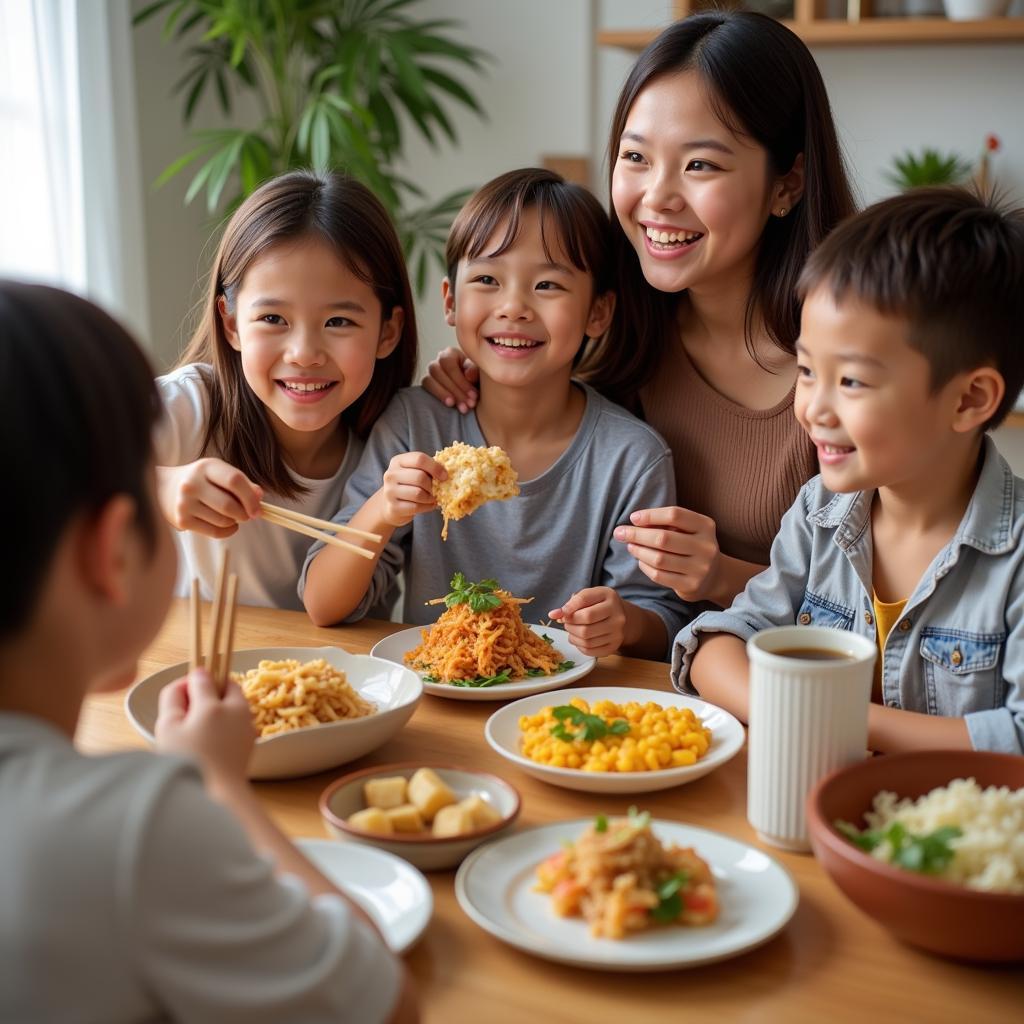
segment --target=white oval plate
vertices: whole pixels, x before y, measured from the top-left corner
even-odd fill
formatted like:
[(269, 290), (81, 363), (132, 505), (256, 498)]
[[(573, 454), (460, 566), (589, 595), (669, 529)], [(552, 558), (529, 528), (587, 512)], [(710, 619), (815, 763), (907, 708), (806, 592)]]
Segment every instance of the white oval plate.
[(631, 701), (643, 703), (651, 701), (663, 706), (688, 707), (713, 732), (709, 750), (694, 765), (639, 772), (594, 772), (543, 765), (520, 754), (521, 734), (519, 716), (536, 714), (551, 703), (551, 698), (543, 695), (528, 697), (505, 706), (491, 715), (485, 726), (485, 737), (494, 750), (529, 774), (551, 784), (574, 790), (610, 794), (633, 794), (665, 789), (693, 781), (712, 771), (733, 757), (743, 746), (745, 735), (741, 723), (733, 716), (719, 707), (671, 690), (661, 691), (620, 687), (593, 687), (568, 690), (558, 694), (558, 704), (568, 704), (573, 697), (581, 697), (591, 705), (600, 699), (622, 704)]
[(457, 899), (464, 912), (485, 931), (525, 952), (557, 962), (609, 971), (634, 972), (697, 966), (733, 957), (757, 947), (778, 933), (792, 917), (798, 902), (798, 889), (783, 867), (762, 851), (722, 834), (674, 822), (655, 820), (652, 828), (660, 840), (694, 848), (709, 865), (715, 877), (720, 906), (719, 918), (710, 925), (699, 927), (673, 926), (653, 928), (618, 940), (592, 937), (583, 917), (561, 918), (553, 912), (549, 895), (534, 891), (536, 865), (584, 832), (593, 819), (577, 819), (516, 833), (478, 848), (461, 865), (454, 880)]
[[(573, 668), (551, 676), (533, 677), (482, 688), (458, 687), (448, 684), (423, 681), (424, 691), (430, 694), (458, 700), (487, 701), (507, 700), (558, 689), (589, 674), (595, 666), (597, 660), (581, 653), (573, 646), (564, 630), (558, 628), (530, 624), (529, 628), (538, 634), (551, 636), (554, 648), (562, 655), (561, 660), (576, 662)], [(405, 666), (404, 655), (422, 642), (421, 630), (426, 627), (415, 626), (393, 634), (379, 641), (371, 651), (371, 655)]]
[(341, 843), (327, 839), (296, 839), (295, 844), (318, 869), (364, 909), (380, 929), (392, 951), (399, 955), (410, 949), (426, 929), (433, 912), (433, 896), (429, 885), (422, 873), (401, 858), (376, 848), (352, 843)]
[[(297, 660), (301, 662), (322, 658), (334, 667), (344, 671), (351, 687), (377, 707), (375, 713), (364, 717), (297, 729), (257, 739), (248, 768), (249, 778), (255, 780), (281, 779), (311, 774), (346, 764), (380, 747), (402, 728), (414, 712), (422, 696), (422, 684), (417, 674), (405, 668), (399, 670), (391, 662), (359, 654), (352, 654), (338, 647), (276, 647), (233, 651), (230, 668), (234, 672), (243, 672), (257, 667), (261, 660)], [(125, 696), (126, 713), (133, 726), (152, 744), (161, 688), (188, 673), (188, 663), (179, 663), (137, 681)]]

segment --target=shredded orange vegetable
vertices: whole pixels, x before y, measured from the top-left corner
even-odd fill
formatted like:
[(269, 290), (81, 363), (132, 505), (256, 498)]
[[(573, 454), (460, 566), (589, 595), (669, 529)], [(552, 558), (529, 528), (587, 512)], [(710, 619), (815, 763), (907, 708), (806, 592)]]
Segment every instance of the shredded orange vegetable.
[(482, 612), (473, 612), (468, 603), (461, 603), (447, 609), (433, 626), (421, 630), (422, 643), (404, 655), (404, 660), (413, 667), (444, 682), (494, 676), (507, 671), (510, 679), (525, 678), (528, 669), (536, 669), (547, 675), (555, 674), (562, 660), (559, 651), (523, 623), (519, 606), (533, 599), (515, 598), (506, 591), (498, 589), (493, 592), (500, 600), (500, 605)]

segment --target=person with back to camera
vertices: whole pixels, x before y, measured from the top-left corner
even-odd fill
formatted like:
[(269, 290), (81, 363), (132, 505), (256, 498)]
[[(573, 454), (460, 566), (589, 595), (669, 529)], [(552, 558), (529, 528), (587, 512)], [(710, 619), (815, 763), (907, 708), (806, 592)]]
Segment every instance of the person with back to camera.
[(840, 226), (812, 256), (800, 280), (804, 304), (797, 350), (800, 372), (795, 405), (798, 421), (817, 448), (821, 474), (806, 485), (784, 520), (767, 570), (753, 579), (727, 612), (705, 612), (676, 637), (673, 681), (746, 719), (748, 708), (747, 638), (765, 627), (797, 623), (845, 628), (878, 642), (878, 668), (869, 716), (869, 746), (878, 751), (971, 747), (1024, 755), (1024, 481), (1014, 475), (989, 435), (1012, 408), (1024, 381), (1024, 210), (1007, 213), (963, 190), (919, 189), (877, 204)]
[[(708, 11), (669, 25), (639, 57), (622, 88), (613, 118), (608, 149), (617, 307), (609, 333), (587, 352), (579, 376), (602, 393), (638, 412), (663, 436), (673, 453), (678, 504), (637, 510), (616, 532), (647, 575), (693, 605), (691, 617), (704, 603), (725, 607), (764, 566), (783, 515), (816, 467), (814, 450), (792, 416), (797, 367), (793, 349), (800, 321), (796, 281), (808, 253), (854, 206), (821, 74), (805, 44), (779, 21), (749, 11)], [(456, 349), (443, 352), (423, 384), (437, 397), (463, 409), (473, 405), (475, 372)]]
[(255, 736), (248, 702), (235, 682), (221, 696), (204, 668), (163, 688), (156, 728), (158, 755), (140, 751), (88, 757), (74, 750), (73, 739), (83, 703), (90, 694), (117, 691), (132, 680), (140, 654), (156, 634), (170, 603), (176, 560), (170, 530), (158, 513), (151, 436), (161, 406), (150, 365), (123, 329), (92, 304), (57, 289), (0, 282), (0, 437), (27, 439), (0, 449), (1, 474), (12, 494), (31, 497), (6, 554), (7, 577), (0, 599), (0, 1021), (146, 1022), (172, 1020), (217, 1024), (295, 1021), (410, 1024), (419, 1018), (403, 966), (389, 951), (369, 919), (311, 864), (273, 824), (245, 780)]

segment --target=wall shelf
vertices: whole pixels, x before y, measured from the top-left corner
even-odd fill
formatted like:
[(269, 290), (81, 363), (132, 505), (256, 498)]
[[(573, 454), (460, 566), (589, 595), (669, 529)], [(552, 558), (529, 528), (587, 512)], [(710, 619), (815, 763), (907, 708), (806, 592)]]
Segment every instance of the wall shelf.
[[(794, 18), (781, 21), (811, 46), (839, 46), (992, 43), (1024, 42), (1024, 17), (1006, 17), (972, 21), (952, 21), (941, 16), (913, 18), (877, 18), (868, 16), (869, 4), (862, 1), (863, 18), (856, 22), (822, 17), (817, 0), (794, 0)], [(597, 40), (600, 45), (640, 51), (658, 35), (660, 29), (607, 31), (598, 32)], [(673, 6), (674, 17), (678, 19), (703, 8), (702, 0), (677, 0)]]

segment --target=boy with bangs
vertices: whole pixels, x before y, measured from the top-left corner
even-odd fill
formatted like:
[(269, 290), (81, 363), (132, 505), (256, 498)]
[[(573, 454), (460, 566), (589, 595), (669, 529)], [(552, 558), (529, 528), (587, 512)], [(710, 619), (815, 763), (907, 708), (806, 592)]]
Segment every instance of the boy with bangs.
[[(464, 417), (417, 387), (400, 392), (374, 428), (361, 462), (347, 485), (339, 521), (384, 535), (387, 544), (374, 563), (319, 544), (311, 548), (299, 590), (314, 622), (321, 625), (360, 619), (390, 587), (400, 569), (405, 571), (404, 622), (431, 623), (438, 613), (424, 603), (446, 593), (455, 571), (472, 580), (494, 578), (512, 594), (534, 598), (523, 616), (534, 623), (547, 615), (561, 623), (582, 653), (598, 656), (617, 651), (662, 659), (683, 619), (681, 603), (670, 591), (651, 582), (612, 533), (635, 509), (671, 505), (675, 499), (671, 454), (652, 429), (571, 377), (587, 339), (604, 334), (614, 310), (608, 217), (594, 195), (547, 170), (525, 169), (501, 175), (472, 196), (452, 225), (447, 247), (448, 276), (443, 285), (444, 313), (465, 353), (481, 368), (480, 401), (474, 413)], [(431, 454), (455, 441), (504, 448), (520, 480), (520, 497), (487, 504), (452, 526), (447, 543), (441, 541), (431, 485), (447, 475)]]
[(676, 687), (702, 696), (747, 719), (749, 668), (744, 642), (760, 629), (794, 623), (847, 629), (876, 640), (880, 652), (869, 718), (869, 746), (878, 751), (970, 747), (1024, 755), (1024, 481), (1015, 477), (987, 432), (1002, 423), (1024, 384), (1024, 211), (1006, 213), (960, 189), (919, 189), (877, 204), (839, 226), (810, 258), (801, 278), (803, 305), (795, 411), (817, 450), (821, 474), (806, 484), (781, 525), (768, 569), (753, 578), (728, 611), (703, 613), (676, 637), (672, 675)]

